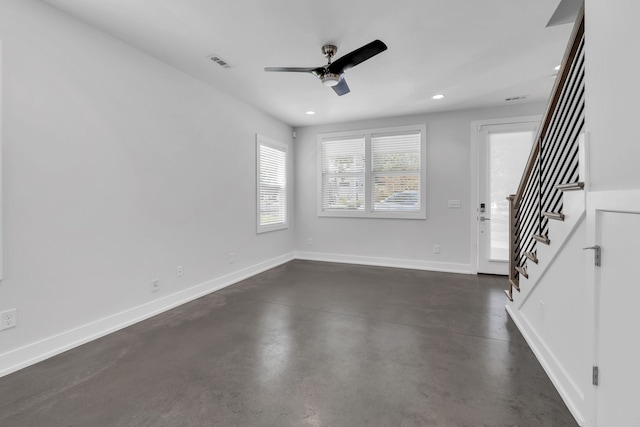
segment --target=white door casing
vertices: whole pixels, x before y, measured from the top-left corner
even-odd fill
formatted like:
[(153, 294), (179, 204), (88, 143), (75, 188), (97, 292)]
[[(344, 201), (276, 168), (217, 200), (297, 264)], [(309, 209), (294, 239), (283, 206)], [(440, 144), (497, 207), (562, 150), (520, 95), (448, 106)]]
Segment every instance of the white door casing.
[(471, 265), (476, 267), (474, 272), (506, 275), (508, 271), (508, 204), (506, 197), (516, 191), (531, 149), (532, 142), (541, 118), (536, 116), (522, 118), (477, 122), (473, 123), (475, 136), (472, 140), (472, 160), (475, 164), (472, 168), (473, 177), (472, 190), (472, 224), (473, 236)]

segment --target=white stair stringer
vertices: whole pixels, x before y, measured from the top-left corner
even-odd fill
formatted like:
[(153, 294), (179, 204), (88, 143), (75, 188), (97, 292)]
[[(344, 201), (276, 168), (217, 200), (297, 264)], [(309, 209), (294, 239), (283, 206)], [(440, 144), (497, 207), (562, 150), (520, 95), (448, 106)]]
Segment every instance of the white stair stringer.
[(536, 287), (538, 283), (544, 276), (545, 272), (553, 263), (555, 259), (564, 246), (567, 241), (573, 234), (580, 223), (585, 219), (586, 209), (585, 193), (582, 191), (568, 191), (563, 193), (563, 213), (565, 217), (564, 221), (549, 221), (549, 234), (550, 244), (546, 245), (538, 242), (536, 245), (538, 264), (527, 261), (526, 267), (529, 278), (519, 277), (520, 292), (513, 292), (513, 301), (509, 304), (520, 308), (526, 300), (530, 292)]
[(583, 411), (585, 400), (585, 391), (588, 386), (584, 379), (588, 371), (583, 349), (584, 337), (584, 324), (583, 313), (579, 310), (574, 312), (574, 307), (584, 307), (585, 300), (584, 284), (586, 280), (585, 266), (585, 251), (586, 225), (585, 192), (581, 191), (563, 192), (563, 205), (564, 221), (550, 221), (549, 226), (550, 245), (536, 244), (538, 263), (527, 262), (528, 279), (520, 276), (519, 281), (521, 292), (513, 291), (513, 301), (507, 301), (506, 309), (544, 369), (579, 425), (584, 425), (585, 417)]

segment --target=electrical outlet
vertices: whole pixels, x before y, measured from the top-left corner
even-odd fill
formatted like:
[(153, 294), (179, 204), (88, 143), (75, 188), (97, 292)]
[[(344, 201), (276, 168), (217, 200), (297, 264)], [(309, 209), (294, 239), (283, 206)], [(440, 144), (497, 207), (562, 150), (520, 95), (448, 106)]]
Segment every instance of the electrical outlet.
[(310, 246), (314, 245), (313, 244), (313, 239), (312, 237), (308, 237), (307, 241), (307, 245)]
[(158, 292), (160, 288), (160, 283), (158, 279), (151, 281), (151, 289), (152, 293)]
[(229, 253), (229, 257), (228, 257), (230, 265), (231, 263), (232, 265), (235, 261), (235, 254), (233, 253)]
[(183, 276), (183, 267), (181, 266), (177, 266), (176, 271), (177, 276), (178, 278)]
[(434, 254), (440, 254), (440, 245), (434, 245), (434, 249), (433, 250)]
[(0, 330), (12, 328), (17, 326), (18, 319), (17, 316), (17, 310), (16, 308), (0, 312)]

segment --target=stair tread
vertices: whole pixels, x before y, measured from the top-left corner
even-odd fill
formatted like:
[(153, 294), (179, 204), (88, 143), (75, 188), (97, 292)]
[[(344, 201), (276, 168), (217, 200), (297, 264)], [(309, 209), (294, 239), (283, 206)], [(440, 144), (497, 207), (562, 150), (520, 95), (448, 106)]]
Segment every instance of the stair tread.
[(544, 212), (543, 215), (548, 218), (551, 219), (555, 220), (564, 221), (565, 217), (565, 216), (563, 213), (559, 212)]
[(536, 253), (532, 252), (525, 252), (525, 256), (530, 260), (536, 264), (538, 264), (538, 261)]
[(556, 185), (553, 187), (557, 190), (562, 191), (566, 191), (583, 190), (584, 188), (584, 182), (582, 182), (578, 181), (578, 182), (565, 183)]
[(519, 281), (516, 279), (510, 279), (509, 281), (511, 286), (519, 292), (520, 292)]
[(513, 301), (513, 298), (511, 294), (510, 290), (504, 290), (505, 293), (509, 301)]
[(527, 272), (525, 268), (520, 266), (517, 266), (515, 269), (523, 276), (526, 278), (528, 278), (529, 277)]
[(549, 245), (550, 244), (550, 240), (547, 236), (534, 234), (532, 237), (537, 241), (541, 243)]

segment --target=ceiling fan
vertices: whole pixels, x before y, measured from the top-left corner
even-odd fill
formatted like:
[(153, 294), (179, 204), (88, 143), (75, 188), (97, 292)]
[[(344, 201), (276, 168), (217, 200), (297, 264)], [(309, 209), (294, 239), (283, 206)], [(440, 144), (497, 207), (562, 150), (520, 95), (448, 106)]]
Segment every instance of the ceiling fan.
[(326, 65), (318, 67), (267, 67), (263, 70), (270, 72), (304, 72), (313, 74), (320, 79), (325, 86), (332, 87), (336, 94), (340, 96), (347, 94), (350, 90), (344, 78), (343, 74), (349, 69), (357, 65), (386, 50), (387, 46), (381, 40), (375, 40), (347, 54), (332, 62), (333, 57), (337, 51), (336, 45), (323, 45), (322, 52), (329, 62)]

